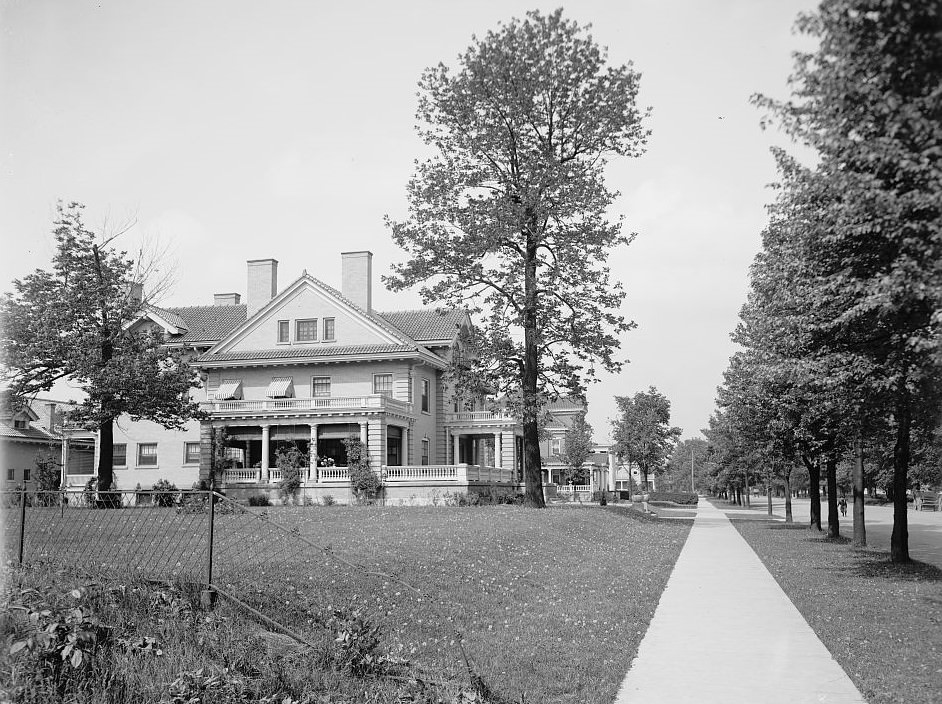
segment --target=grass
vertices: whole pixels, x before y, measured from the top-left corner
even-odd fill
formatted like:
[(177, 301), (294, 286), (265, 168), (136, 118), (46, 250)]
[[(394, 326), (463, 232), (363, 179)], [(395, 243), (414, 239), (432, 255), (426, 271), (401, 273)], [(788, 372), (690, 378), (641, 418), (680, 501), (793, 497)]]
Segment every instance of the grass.
[(897, 703), (918, 704), (942, 701), (942, 570), (926, 564), (894, 565), (886, 552), (869, 549), (853, 549), (846, 539), (831, 541), (803, 526), (751, 521), (733, 521), (734, 525), (755, 551), (831, 653), (871, 704)]
[[(217, 515), (213, 582), (325, 647), (324, 618), (336, 609), (353, 612), (382, 628), (384, 646), (441, 677), (456, 678), (464, 674), (454, 630), (458, 629), (476, 672), (506, 700), (559, 702), (611, 702), (646, 629), (690, 526), (688, 521), (658, 521), (620, 508), (562, 507), (533, 511), (510, 506), (478, 507), (278, 507), (259, 513)], [(112, 544), (118, 557), (126, 557), (128, 537), (148, 569), (200, 570), (204, 549), (198, 537), (206, 532), (198, 519), (171, 515), (161, 508), (121, 511), (87, 511), (31, 524), (43, 532), (29, 535), (27, 555), (51, 561), (74, 553), (82, 541), (74, 536), (78, 520), (85, 538)], [(88, 563), (98, 565), (109, 551), (97, 549)], [(413, 593), (402, 582), (418, 586), (422, 594)], [(168, 557), (161, 544), (175, 545)], [(305, 541), (328, 547), (326, 554)]]

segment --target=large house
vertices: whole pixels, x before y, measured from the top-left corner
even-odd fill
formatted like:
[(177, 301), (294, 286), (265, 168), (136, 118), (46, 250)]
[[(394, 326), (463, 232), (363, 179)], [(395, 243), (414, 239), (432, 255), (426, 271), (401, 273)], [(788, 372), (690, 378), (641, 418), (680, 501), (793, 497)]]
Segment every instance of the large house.
[(115, 427), (114, 474), (119, 489), (148, 488), (163, 478), (183, 488), (210, 477), (213, 435), (220, 429), (226, 430), (228, 467), (220, 479), (224, 488), (234, 494), (275, 493), (281, 476), (276, 464), (277, 450), (290, 442), (311, 457), (302, 474), (302, 495), (317, 501), (327, 494), (342, 502), (350, 499), (344, 438), (359, 438), (368, 449), (372, 467), (382, 475), (386, 501), (426, 502), (447, 492), (516, 488), (522, 479), (522, 432), (516, 420), (503, 412), (485, 408), (485, 399), (466, 397), (450, 386), (446, 372), (461, 346), (462, 330), (471, 324), (466, 311), (433, 309), (378, 312), (372, 306), (372, 253), (364, 251), (342, 253), (340, 291), (306, 273), (279, 289), (277, 260), (267, 259), (248, 261), (245, 300), (237, 293), (217, 294), (212, 306), (165, 308), (145, 305), (136, 329), (161, 328), (169, 345), (184, 346), (203, 375), (203, 388), (195, 391), (208, 419), (190, 422), (182, 431), (168, 431), (153, 423), (119, 421)]

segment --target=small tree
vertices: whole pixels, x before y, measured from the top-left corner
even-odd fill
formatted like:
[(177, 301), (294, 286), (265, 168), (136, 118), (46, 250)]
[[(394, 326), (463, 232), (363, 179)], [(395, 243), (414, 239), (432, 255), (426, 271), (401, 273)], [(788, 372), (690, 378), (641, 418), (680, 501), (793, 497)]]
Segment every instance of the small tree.
[(593, 430), (591, 425), (586, 420), (586, 413), (583, 411), (574, 418), (572, 424), (567, 430), (564, 437), (563, 459), (567, 465), (564, 471), (567, 483), (575, 483), (577, 477), (581, 477), (583, 473), (583, 465), (591, 454), (593, 445), (592, 436)]
[(648, 475), (661, 473), (675, 441), (682, 434), (680, 428), (670, 426), (670, 401), (653, 386), (646, 392), (638, 392), (632, 397), (615, 397), (620, 415), (612, 421), (615, 450), (618, 457), (637, 464), (643, 475), (643, 490), (648, 490)]
[(301, 451), (294, 442), (286, 447), (278, 448), (276, 455), (276, 466), (281, 472), (281, 479), (279, 483), (279, 492), (282, 498), (286, 503), (289, 499), (293, 502), (297, 502), (297, 495), (301, 485), (301, 468), (309, 464), (309, 456)]
[(366, 447), (359, 438), (351, 437), (344, 440), (347, 457), (347, 465), (351, 488), (358, 503), (364, 503), (374, 500), (382, 487), (381, 479), (371, 470), (369, 454)]
[(99, 432), (98, 489), (105, 492), (113, 488), (113, 423), (125, 413), (135, 420), (148, 419), (170, 429), (179, 429), (188, 420), (199, 416), (198, 404), (190, 398), (190, 390), (200, 384), (196, 371), (188, 366), (183, 350), (166, 348), (159, 333), (135, 333), (133, 323), (139, 317), (142, 301), (133, 293), (147, 276), (147, 265), (114, 248), (114, 237), (98, 237), (82, 223), (80, 203), (59, 204), (54, 233), (56, 247), (51, 270), (39, 270), (13, 283), (14, 293), (0, 297), (0, 364), (3, 380), (16, 398), (28, 398), (51, 388), (59, 379), (69, 379), (85, 392), (85, 400), (70, 413), (72, 420)]
[[(59, 490), (61, 485), (61, 465), (54, 457), (51, 451), (47, 451), (35, 455), (33, 474), (38, 492), (54, 492)], [(48, 493), (38, 493), (37, 500), (40, 505), (55, 505), (59, 500), (59, 495)]]

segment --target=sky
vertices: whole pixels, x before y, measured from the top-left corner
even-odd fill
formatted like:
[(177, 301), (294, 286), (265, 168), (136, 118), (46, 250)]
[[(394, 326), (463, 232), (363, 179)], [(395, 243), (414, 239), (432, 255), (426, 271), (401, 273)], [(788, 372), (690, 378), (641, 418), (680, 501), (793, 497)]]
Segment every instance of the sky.
[[(12, 281), (49, 264), (53, 248), (51, 230), (57, 200), (84, 202), (86, 225), (109, 232), (133, 225), (119, 240), (132, 252), (142, 244), (162, 250), (176, 283), (161, 302), (162, 306), (211, 304), (214, 292), (245, 292), (245, 260), (272, 257), (279, 260), (279, 284), (285, 287), (305, 270), (339, 289), (341, 251), (367, 249), (374, 253), (374, 309), (388, 310), (420, 307), (418, 292), (385, 292), (378, 277), (404, 258), (384, 225), (384, 216), (406, 217), (406, 185), (424, 148), (415, 131), (416, 86), (423, 69), (441, 62), (452, 67), (473, 39), (534, 8), (549, 12), (560, 4), (511, 0), (359, 2), (190, 0), (170, 1), (0, 0), (0, 286), (7, 292)], [(790, 145), (781, 133), (760, 129), (761, 112), (748, 102), (754, 92), (787, 98), (793, 51), (814, 48), (808, 39), (791, 31), (798, 12), (815, 9), (811, 0), (596, 0), (563, 4), (565, 16), (585, 24), (616, 66), (630, 61), (642, 76), (638, 105), (653, 109), (645, 125), (653, 131), (644, 156), (610, 162), (606, 183), (621, 194), (613, 210), (637, 236), (630, 245), (613, 250), (608, 265), (628, 292), (621, 312), (638, 327), (622, 336), (621, 359), (630, 362), (589, 389), (589, 419), (599, 442), (607, 442), (617, 394), (625, 397), (654, 386), (672, 402), (672, 422), (691, 438), (706, 426), (733, 345), (729, 337), (748, 289), (748, 267), (759, 248), (775, 171), (769, 147)]]

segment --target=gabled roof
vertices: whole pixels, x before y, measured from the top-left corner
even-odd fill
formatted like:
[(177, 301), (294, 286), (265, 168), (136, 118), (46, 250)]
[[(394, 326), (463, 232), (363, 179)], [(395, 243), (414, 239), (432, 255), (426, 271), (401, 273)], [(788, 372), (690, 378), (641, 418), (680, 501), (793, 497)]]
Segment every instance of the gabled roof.
[(467, 317), (467, 312), (459, 309), (419, 309), (376, 313), (394, 326), (415, 340), (424, 342), (433, 341), (452, 341), (456, 336), (458, 329)]
[(30, 426), (22, 429), (8, 426), (4, 424), (0, 424), (0, 437), (16, 440), (34, 441), (53, 442), (58, 441), (58, 438), (42, 429)]
[(174, 316), (181, 321), (178, 325), (186, 331), (181, 334), (170, 336), (169, 341), (174, 342), (215, 342), (226, 336), (246, 320), (246, 304), (236, 305), (214, 305), (166, 308), (161, 310), (167, 314)]

